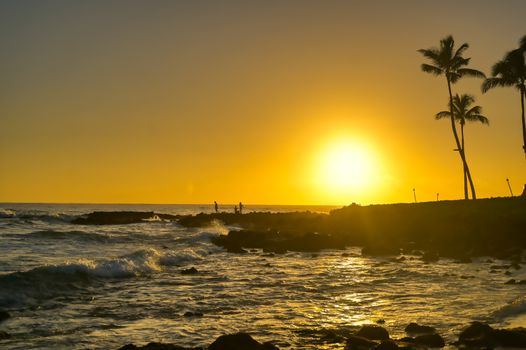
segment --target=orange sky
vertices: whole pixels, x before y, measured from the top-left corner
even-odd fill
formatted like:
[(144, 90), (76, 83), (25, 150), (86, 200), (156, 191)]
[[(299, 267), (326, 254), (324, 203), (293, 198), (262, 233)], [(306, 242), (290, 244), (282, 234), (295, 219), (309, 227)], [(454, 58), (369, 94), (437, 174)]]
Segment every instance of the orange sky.
[[(463, 198), (462, 171), (448, 121), (434, 121), (434, 114), (446, 108), (447, 91), (444, 79), (421, 73), (419, 65), (425, 61), (416, 50), (438, 45), (440, 39), (451, 33), (459, 44), (467, 41), (471, 45), (465, 55), (472, 58), (471, 67), (486, 71), (525, 35), (526, 1), (368, 1), (0, 1), (0, 77), (0, 202), (193, 203), (234, 202), (278, 204), (327, 204), (412, 202), (414, 187), (419, 200), (452, 199)], [(518, 195), (526, 181), (526, 162), (521, 147), (519, 92), (511, 88), (480, 93), (480, 80), (467, 79), (453, 86), (455, 91), (474, 94), (492, 124), (466, 126), (466, 151), (479, 197), (508, 196), (507, 177)], [(359, 185), (339, 189), (330, 178), (319, 175), (326, 149), (342, 138), (359, 145), (374, 163), (374, 168)]]

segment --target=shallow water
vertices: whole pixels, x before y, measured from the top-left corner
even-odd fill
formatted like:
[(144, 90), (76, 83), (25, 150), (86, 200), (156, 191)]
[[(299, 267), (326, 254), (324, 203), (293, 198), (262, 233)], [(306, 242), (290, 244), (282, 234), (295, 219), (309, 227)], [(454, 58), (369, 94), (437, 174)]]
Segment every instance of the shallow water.
[[(172, 342), (184, 346), (208, 345), (219, 335), (239, 331), (249, 332), (259, 341), (273, 341), (280, 347), (312, 349), (321, 347), (313, 343), (323, 329), (343, 331), (382, 319), (392, 335), (402, 337), (404, 326), (413, 321), (434, 326), (451, 341), (469, 321), (482, 320), (498, 326), (521, 325), (525, 322), (526, 302), (523, 298), (526, 286), (504, 284), (509, 278), (526, 279), (526, 269), (490, 269), (507, 262), (482, 259), (470, 264), (459, 264), (445, 259), (433, 264), (423, 264), (416, 256), (395, 263), (388, 258), (361, 257), (359, 248), (350, 248), (345, 251), (326, 251), (319, 254), (293, 253), (272, 256), (258, 250), (246, 255), (230, 255), (209, 242), (211, 236), (227, 233), (230, 228), (217, 224), (201, 229), (186, 229), (174, 223), (157, 221), (131, 225), (94, 226), (72, 225), (68, 222), (75, 216), (95, 210), (151, 210), (164, 213), (185, 214), (211, 210), (211, 206), (159, 206), (25, 205), (3, 204), (0, 208), (0, 308), (8, 311), (13, 317), (0, 324), (0, 329), (12, 335), (11, 339), (0, 341), (0, 347), (10, 349), (54, 348), (59, 349), (112, 349), (131, 342), (141, 344), (151, 341)], [(246, 209), (272, 211), (312, 210), (323, 211), (331, 208), (277, 207), (266, 206)], [(182, 275), (181, 270), (196, 267), (200, 272), (195, 275)], [(203, 317), (183, 317), (186, 311), (203, 313)], [(342, 348), (337, 344), (324, 347)]]

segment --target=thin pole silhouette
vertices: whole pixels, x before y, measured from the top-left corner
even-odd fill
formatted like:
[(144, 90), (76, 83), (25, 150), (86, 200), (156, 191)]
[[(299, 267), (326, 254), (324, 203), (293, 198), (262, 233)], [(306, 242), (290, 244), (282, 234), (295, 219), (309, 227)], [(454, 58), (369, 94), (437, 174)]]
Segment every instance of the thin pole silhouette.
[(507, 177), (506, 180), (511, 196), (514, 197), (514, 195), (512, 189), (510, 185), (509, 179)]
[(436, 197), (437, 203), (439, 200), (439, 192), (438, 194), (437, 192)]
[(416, 193), (416, 189), (414, 188), (413, 187), (414, 202), (417, 203)]

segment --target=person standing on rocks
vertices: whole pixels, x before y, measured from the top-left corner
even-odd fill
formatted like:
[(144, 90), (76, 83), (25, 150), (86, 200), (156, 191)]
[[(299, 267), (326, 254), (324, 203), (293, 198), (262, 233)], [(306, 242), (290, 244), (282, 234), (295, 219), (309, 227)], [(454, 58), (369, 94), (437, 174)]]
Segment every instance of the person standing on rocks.
[(216, 213), (218, 213), (218, 205), (216, 201), (214, 201), (215, 214)]
[(242, 214), (243, 209), (243, 205), (242, 202), (239, 202), (239, 214)]

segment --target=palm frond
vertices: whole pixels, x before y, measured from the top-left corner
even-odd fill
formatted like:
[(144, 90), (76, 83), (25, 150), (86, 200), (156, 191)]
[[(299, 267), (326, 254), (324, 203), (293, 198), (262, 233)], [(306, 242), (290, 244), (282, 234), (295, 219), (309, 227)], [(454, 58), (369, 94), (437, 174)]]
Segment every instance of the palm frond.
[(437, 120), (446, 118), (450, 118), (451, 114), (449, 111), (440, 111), (442, 112), (438, 112), (435, 116), (436, 121)]
[(482, 78), (486, 78), (485, 74), (479, 70), (467, 68), (461, 68), (457, 70), (458, 74), (462, 77), (463, 76), (477, 77)]
[(489, 125), (489, 123), (490, 123), (488, 118), (482, 115), (477, 115), (473, 116), (476, 117), (477, 121), (481, 122), (482, 124)]
[(439, 51), (439, 50), (435, 48), (432, 48), (428, 49), (420, 49), (416, 51), (420, 53), (425, 57), (428, 58), (435, 62), (438, 61), (440, 52)]
[(457, 49), (454, 55), (454, 57), (461, 57), (464, 51), (468, 48), (469, 48), (469, 44), (468, 43), (464, 43)]
[(493, 78), (487, 78), (482, 84), (481, 88), (483, 93), (484, 93), (493, 88), (498, 87), (504, 87), (513, 86), (514, 84), (509, 82), (508, 80), (496, 77), (491, 77)]
[(432, 65), (426, 64), (422, 64), (421, 66), (421, 70), (427, 73), (430, 73), (435, 75), (439, 75), (443, 73), (443, 70), (438, 67), (436, 67)]

